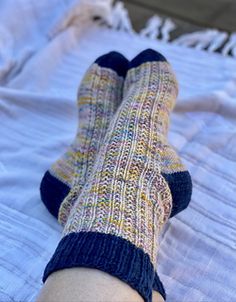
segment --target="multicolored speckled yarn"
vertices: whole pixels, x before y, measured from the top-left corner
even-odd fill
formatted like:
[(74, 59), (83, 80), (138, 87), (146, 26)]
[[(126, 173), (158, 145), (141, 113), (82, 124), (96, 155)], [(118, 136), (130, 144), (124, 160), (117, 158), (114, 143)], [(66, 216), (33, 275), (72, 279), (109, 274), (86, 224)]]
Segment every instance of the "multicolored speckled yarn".
[[(161, 74), (157, 73), (160, 78), (160, 88), (158, 92), (160, 93), (158, 101), (159, 101), (158, 114), (156, 123), (156, 127), (157, 137), (156, 135), (157, 145), (158, 161), (161, 173), (169, 185), (171, 191), (173, 203), (172, 209), (170, 217), (174, 216), (185, 209), (188, 205), (191, 199), (192, 191), (192, 184), (191, 177), (185, 166), (182, 162), (181, 159), (174, 149), (169, 143), (167, 138), (170, 119), (170, 114), (175, 105), (178, 92), (178, 86), (175, 77), (169, 78), (167, 83), (165, 80), (166, 73), (163, 69)], [(137, 81), (137, 79), (130, 70), (126, 77), (124, 88), (124, 95), (128, 94), (131, 86)], [(150, 57), (150, 51), (147, 51), (142, 54), (142, 61), (148, 61)], [(140, 57), (138, 56), (132, 60), (130, 67), (139, 64)], [(165, 98), (160, 94), (165, 92)], [(151, 87), (149, 93), (152, 94)], [(161, 98), (162, 102), (159, 102)], [(140, 87), (140, 92), (142, 88)]]
[[(59, 221), (64, 226), (70, 213), (70, 210), (78, 197), (87, 179), (91, 172), (96, 156), (104, 137), (109, 124), (122, 98), (123, 78), (127, 71), (128, 61), (120, 54), (116, 52), (111, 52), (109, 54), (99, 57), (87, 72), (82, 82), (78, 92), (79, 124), (76, 138), (65, 154), (58, 160), (53, 165), (45, 174), (41, 183), (41, 198), (48, 209)], [(161, 173), (168, 183), (172, 193), (173, 203), (171, 217), (175, 215), (186, 208), (191, 198), (191, 177), (172, 146), (170, 146), (167, 140), (167, 135), (169, 123), (169, 115), (176, 101), (172, 98), (172, 103), (164, 102), (160, 108), (158, 134), (159, 142), (158, 147), (159, 162), (161, 169)], [(128, 75), (125, 82), (124, 93), (129, 90), (129, 88), (132, 83), (132, 77)]]
[[(159, 143), (160, 145), (159, 133), (161, 109), (164, 103), (173, 104), (177, 94), (177, 84), (170, 66), (163, 56), (153, 50), (146, 50), (131, 61), (126, 81), (130, 81), (121, 105), (118, 110), (108, 129), (104, 142), (99, 151), (91, 176), (79, 196), (71, 212), (63, 232), (64, 236), (45, 270), (44, 281), (54, 271), (65, 267), (80, 266), (98, 268), (118, 277), (138, 291), (145, 301), (151, 301), (158, 246), (157, 242), (161, 230), (171, 213), (172, 205), (172, 198), (170, 189), (165, 179), (161, 174)], [(165, 291), (159, 279), (159, 291), (165, 298)]]
[(103, 140), (110, 122), (122, 98), (124, 77), (127, 71), (128, 65), (128, 60), (123, 56), (116, 52), (111, 52), (98, 58), (92, 65), (87, 72), (82, 81), (78, 91), (78, 117), (79, 121), (78, 130), (74, 141), (63, 156), (55, 162), (45, 174), (42, 180), (40, 189), (42, 200), (48, 209), (59, 221), (63, 226), (68, 217), (72, 203), (71, 197), (79, 194), (90, 173), (94, 163), (95, 159)]

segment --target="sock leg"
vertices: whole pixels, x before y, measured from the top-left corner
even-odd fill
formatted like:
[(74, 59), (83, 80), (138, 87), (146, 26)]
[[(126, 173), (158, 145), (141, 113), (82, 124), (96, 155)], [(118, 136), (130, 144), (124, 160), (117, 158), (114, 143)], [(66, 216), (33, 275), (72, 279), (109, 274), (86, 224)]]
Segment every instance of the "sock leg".
[(117, 52), (112, 52), (98, 58), (92, 66), (90, 67), (81, 83), (78, 93), (78, 113), (79, 123), (77, 133), (74, 141), (65, 154), (53, 164), (51, 168), (45, 174), (40, 185), (41, 197), (42, 200), (51, 214), (58, 218), (61, 224), (65, 223), (69, 214), (72, 200), (69, 197), (61, 207), (61, 204), (70, 192), (72, 187), (77, 187), (69, 196), (78, 195), (91, 171), (96, 156), (106, 132), (106, 130), (121, 100), (123, 81), (128, 65), (127, 59)]

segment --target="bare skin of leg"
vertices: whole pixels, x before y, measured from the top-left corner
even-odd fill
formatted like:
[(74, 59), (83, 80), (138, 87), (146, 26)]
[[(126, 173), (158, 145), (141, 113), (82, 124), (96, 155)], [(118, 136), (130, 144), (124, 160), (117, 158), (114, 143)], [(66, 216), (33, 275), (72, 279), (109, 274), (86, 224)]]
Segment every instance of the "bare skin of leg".
[[(97, 269), (84, 268), (73, 268), (61, 270), (50, 275), (44, 285), (37, 299), (37, 302), (109, 302), (143, 302), (143, 298), (133, 289), (125, 283), (117, 278)], [(156, 292), (153, 292), (153, 302), (164, 302), (163, 298)]]

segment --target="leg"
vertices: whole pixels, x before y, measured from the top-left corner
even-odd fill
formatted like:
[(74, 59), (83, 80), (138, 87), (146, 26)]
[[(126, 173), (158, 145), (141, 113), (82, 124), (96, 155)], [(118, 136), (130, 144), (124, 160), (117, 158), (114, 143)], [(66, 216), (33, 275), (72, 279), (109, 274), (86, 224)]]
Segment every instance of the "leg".
[[(137, 292), (124, 282), (102, 271), (88, 268), (72, 268), (59, 271), (52, 274), (47, 280), (36, 302), (63, 302), (67, 301), (74, 302), (83, 302), (96, 301), (103, 302), (107, 301), (114, 302), (142, 302), (143, 300), (141, 296)], [(164, 302), (163, 298), (157, 292), (153, 292), (153, 302)]]

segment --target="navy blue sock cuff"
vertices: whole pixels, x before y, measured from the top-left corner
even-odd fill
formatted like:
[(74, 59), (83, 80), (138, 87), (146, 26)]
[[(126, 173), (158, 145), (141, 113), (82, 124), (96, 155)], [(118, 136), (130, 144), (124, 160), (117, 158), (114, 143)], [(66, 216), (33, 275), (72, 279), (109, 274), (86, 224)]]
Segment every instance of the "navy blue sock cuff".
[(118, 52), (113, 51), (103, 55), (96, 59), (95, 63), (96, 63), (101, 67), (108, 68), (113, 70), (120, 76), (125, 77), (127, 72), (128, 68), (129, 61), (121, 54)]
[[(93, 232), (81, 232), (77, 233), (72, 233), (64, 237), (60, 242), (53, 256), (47, 265), (44, 272), (43, 283), (51, 273), (62, 269), (76, 267), (86, 267), (99, 269), (121, 279), (137, 291), (143, 297), (145, 302), (151, 302), (152, 298), (152, 289), (155, 275), (153, 266), (148, 255), (142, 250), (123, 238), (108, 234)], [(156, 282), (160, 282), (158, 288), (162, 289), (161, 295), (165, 298), (165, 293), (159, 277)]]

